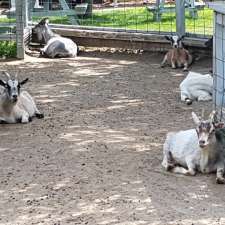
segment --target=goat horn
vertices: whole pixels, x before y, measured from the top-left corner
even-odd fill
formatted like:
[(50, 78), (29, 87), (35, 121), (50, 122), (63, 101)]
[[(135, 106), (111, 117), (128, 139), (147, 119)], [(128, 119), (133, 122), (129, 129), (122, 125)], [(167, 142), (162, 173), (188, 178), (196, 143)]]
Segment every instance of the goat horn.
[(11, 79), (11, 77), (9, 73), (5, 71), (3, 71), (3, 74), (7, 76), (8, 79)]
[(212, 122), (214, 122), (218, 119), (216, 118), (217, 112), (214, 110), (210, 113), (209, 118), (211, 121)]

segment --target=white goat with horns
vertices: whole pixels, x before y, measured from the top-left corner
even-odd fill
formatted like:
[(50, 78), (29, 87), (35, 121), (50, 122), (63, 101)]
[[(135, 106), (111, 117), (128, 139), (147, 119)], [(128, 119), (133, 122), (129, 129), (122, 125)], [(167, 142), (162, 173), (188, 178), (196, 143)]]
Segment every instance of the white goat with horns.
[(18, 80), (16, 75), (14, 79), (12, 79), (8, 72), (3, 71), (7, 78), (7, 81), (0, 79), (0, 84), (2, 87), (0, 93), (1, 91), (0, 98), (0, 123), (29, 123), (35, 115), (38, 118), (43, 118), (44, 114), (39, 111), (33, 99), (30, 94), (26, 91), (24, 91), (20, 92), (20, 90), (21, 86), (28, 82), (28, 78), (25, 79), (20, 82)]
[(168, 132), (166, 139), (163, 149), (163, 159), (162, 166), (168, 171), (188, 175), (195, 175), (197, 171), (204, 173), (209, 173), (216, 172), (216, 182), (221, 184), (225, 184), (224, 172), (225, 174), (225, 131), (224, 124), (218, 121), (216, 117), (216, 113), (214, 110), (209, 116), (207, 120), (200, 119), (193, 111), (192, 115), (195, 125), (196, 123), (196, 129), (192, 129), (176, 132)]

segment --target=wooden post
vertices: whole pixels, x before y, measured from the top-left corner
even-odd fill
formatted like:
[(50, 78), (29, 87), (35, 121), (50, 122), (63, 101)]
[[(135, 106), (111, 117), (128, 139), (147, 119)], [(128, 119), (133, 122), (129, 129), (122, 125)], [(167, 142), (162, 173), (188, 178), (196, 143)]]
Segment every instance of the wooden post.
[(185, 0), (176, 0), (176, 31), (178, 35), (181, 35), (179, 36), (185, 35)]
[(25, 55), (24, 35), (24, 29), (27, 24), (28, 20), (27, 15), (27, 0), (16, 0), (16, 34), (17, 52), (17, 58), (22, 59), (24, 59)]

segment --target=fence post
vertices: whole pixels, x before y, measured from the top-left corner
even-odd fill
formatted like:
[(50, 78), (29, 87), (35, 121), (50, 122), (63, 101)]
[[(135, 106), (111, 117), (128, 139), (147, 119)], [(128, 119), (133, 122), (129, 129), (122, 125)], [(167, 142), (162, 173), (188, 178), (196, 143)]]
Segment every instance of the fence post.
[(24, 36), (24, 29), (27, 25), (28, 20), (27, 15), (27, 0), (16, 0), (16, 33), (17, 51), (17, 58), (22, 59), (24, 59), (25, 55), (25, 51)]
[(185, 35), (185, 0), (176, 0), (176, 31), (178, 35), (181, 35), (179, 36)]

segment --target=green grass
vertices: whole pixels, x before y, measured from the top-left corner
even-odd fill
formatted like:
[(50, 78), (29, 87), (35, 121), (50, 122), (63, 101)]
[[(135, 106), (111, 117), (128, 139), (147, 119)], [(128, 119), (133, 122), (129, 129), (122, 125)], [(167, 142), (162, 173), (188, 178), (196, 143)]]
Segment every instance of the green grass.
[(0, 57), (4, 57), (9, 58), (16, 57), (16, 42), (14, 41), (0, 41)]
[[(89, 26), (105, 27), (118, 28), (130, 30), (155, 31), (158, 32), (176, 32), (176, 16), (175, 12), (165, 13), (162, 14), (161, 21), (157, 22), (153, 20), (153, 14), (146, 9), (146, 7), (128, 7), (121, 9), (121, 8), (94, 10), (92, 16), (88, 18), (80, 18), (79, 22), (80, 25)], [(209, 35), (212, 34), (213, 11), (205, 7), (204, 10), (198, 10), (198, 18), (194, 19), (189, 16), (189, 12), (186, 12), (185, 16), (186, 18), (186, 31), (190, 33)], [(67, 16), (59, 16), (57, 17), (50, 17), (51, 23), (60, 24), (71, 24)], [(0, 18), (0, 22), (15, 22), (15, 19)], [(34, 17), (32, 21), (38, 21), (41, 19), (38, 17)]]
[(12, 18), (8, 18), (4, 17), (6, 18), (0, 18), (0, 23), (15, 23), (16, 21), (17, 20)]
[[(163, 32), (176, 32), (176, 15), (174, 12), (168, 13), (163, 13), (160, 22), (153, 21), (153, 14), (146, 9), (146, 7), (138, 7), (136, 8), (128, 8), (124, 10), (119, 9), (98, 11), (94, 11), (92, 18), (88, 18), (80, 21), (81, 25), (87, 25), (103, 27), (110, 27), (127, 29), (136, 30), (150, 31)], [(189, 12), (186, 12), (185, 16), (186, 18), (186, 31), (188, 32), (202, 34), (212, 34), (212, 27), (213, 15), (212, 10), (205, 8), (204, 10), (198, 11), (198, 18), (194, 19), (189, 16)]]
[[(123, 29), (132, 30), (152, 31), (161, 32), (176, 32), (176, 17), (175, 12), (167, 13), (163, 13), (160, 22), (153, 21), (153, 14), (146, 9), (146, 7), (128, 7), (123, 9), (113, 8), (115, 9), (94, 10), (92, 16), (88, 18), (81, 18), (79, 21), (80, 25), (88, 26), (107, 27)], [(186, 31), (190, 33), (209, 35), (212, 34), (213, 13), (211, 9), (206, 8), (203, 10), (199, 10), (197, 19), (191, 18), (188, 11), (185, 15), (186, 19)], [(60, 17), (50, 17), (51, 23), (62, 24), (70, 24), (68, 17), (64, 16)], [(33, 20), (37, 21), (41, 18), (36, 18)]]

